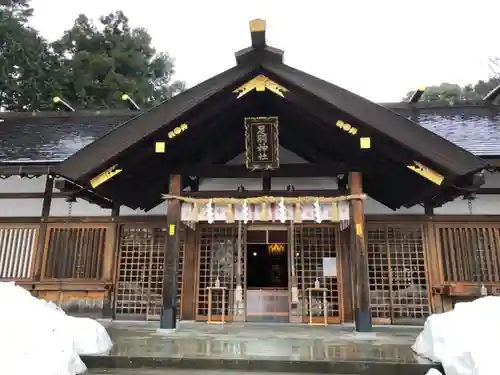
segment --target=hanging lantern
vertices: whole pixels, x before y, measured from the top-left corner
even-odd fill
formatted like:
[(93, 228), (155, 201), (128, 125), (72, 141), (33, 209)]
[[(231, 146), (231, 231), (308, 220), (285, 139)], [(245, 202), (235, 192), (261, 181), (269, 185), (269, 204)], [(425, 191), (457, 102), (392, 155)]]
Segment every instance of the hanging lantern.
[(279, 211), (280, 219), (281, 223), (285, 223), (286, 221), (286, 214), (287, 214), (285, 205), (284, 200), (282, 197), (281, 200), (279, 204)]
[(212, 224), (214, 221), (214, 212), (212, 199), (210, 199), (206, 206), (207, 212), (207, 220), (209, 224)]
[(247, 224), (249, 219), (249, 210), (248, 205), (246, 200), (245, 199), (242, 208), (243, 220), (245, 224)]
[(321, 223), (322, 221), (321, 214), (321, 210), (319, 200), (320, 199), (316, 199), (316, 200), (313, 206), (314, 206), (314, 211), (315, 219), (317, 223)]

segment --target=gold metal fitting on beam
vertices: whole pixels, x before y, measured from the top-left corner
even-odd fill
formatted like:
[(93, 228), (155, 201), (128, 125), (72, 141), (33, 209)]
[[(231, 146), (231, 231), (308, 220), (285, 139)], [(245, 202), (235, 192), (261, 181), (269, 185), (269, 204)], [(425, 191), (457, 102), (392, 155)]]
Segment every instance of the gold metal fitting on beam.
[(155, 153), (165, 153), (166, 145), (166, 143), (164, 142), (156, 142), (155, 145)]
[(363, 149), (370, 149), (371, 147), (371, 138), (369, 137), (360, 137), (360, 148)]

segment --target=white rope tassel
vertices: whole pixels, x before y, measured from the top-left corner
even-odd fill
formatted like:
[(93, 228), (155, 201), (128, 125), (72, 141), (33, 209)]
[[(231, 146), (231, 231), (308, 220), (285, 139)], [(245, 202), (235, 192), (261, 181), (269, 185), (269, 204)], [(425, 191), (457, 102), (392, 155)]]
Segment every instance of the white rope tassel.
[(249, 210), (248, 205), (246, 200), (244, 200), (242, 208), (242, 211), (244, 224), (247, 224), (249, 219)]
[(282, 198), (279, 204), (279, 211), (280, 219), (281, 223), (285, 223), (286, 222), (287, 214), (285, 205), (284, 200), (283, 198)]
[(214, 221), (214, 214), (213, 203), (212, 199), (210, 199), (206, 206), (207, 212), (207, 220), (209, 224), (212, 224)]
[(315, 219), (317, 223), (321, 223), (322, 221), (321, 214), (321, 210), (319, 200), (320, 199), (316, 199), (316, 200), (313, 206), (314, 206), (314, 211)]

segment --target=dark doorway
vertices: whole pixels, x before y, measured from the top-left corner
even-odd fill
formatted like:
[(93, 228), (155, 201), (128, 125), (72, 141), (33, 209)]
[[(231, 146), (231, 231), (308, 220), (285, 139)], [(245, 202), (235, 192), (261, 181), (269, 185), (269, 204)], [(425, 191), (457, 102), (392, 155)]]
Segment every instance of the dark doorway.
[(246, 313), (247, 321), (262, 322), (289, 322), (289, 317), (288, 262), (287, 244), (281, 243), (268, 244), (264, 243), (257, 244), (256, 243), (247, 244), (246, 263)]
[(279, 288), (288, 289), (287, 247), (287, 244), (247, 244), (247, 288)]

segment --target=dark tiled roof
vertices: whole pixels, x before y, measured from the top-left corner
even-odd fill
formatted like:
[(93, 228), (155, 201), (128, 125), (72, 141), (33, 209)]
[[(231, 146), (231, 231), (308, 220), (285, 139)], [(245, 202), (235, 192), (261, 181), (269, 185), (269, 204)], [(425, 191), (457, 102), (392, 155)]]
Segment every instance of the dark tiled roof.
[[(4, 121), (0, 123), (0, 162), (47, 161), (57, 161), (65, 159), (77, 151), (105, 134), (120, 124), (135, 116), (137, 112), (123, 112), (115, 114), (107, 113), (97, 115), (92, 113), (50, 116), (46, 114), (34, 116), (23, 114), (17, 116), (7, 115), (3, 116)], [(485, 107), (468, 106), (423, 108), (413, 109), (401, 104), (386, 104), (394, 111), (405, 117), (409, 118), (450, 141), (479, 156), (500, 156), (500, 114), (495, 110)]]
[(59, 116), (55, 117), (37, 116), (21, 116), (15, 117), (5, 116), (4, 121), (0, 123), (0, 161), (18, 162), (27, 161), (58, 161), (63, 160), (132, 117), (137, 114), (132, 113), (115, 115), (106, 114), (102, 115), (88, 114), (84, 116)]
[(496, 110), (485, 107), (443, 107), (439, 108), (420, 109), (412, 114), (411, 111), (403, 109), (393, 109), (398, 113), (417, 122), (421, 125), (446, 139), (479, 156), (493, 156), (500, 155), (500, 115)]

